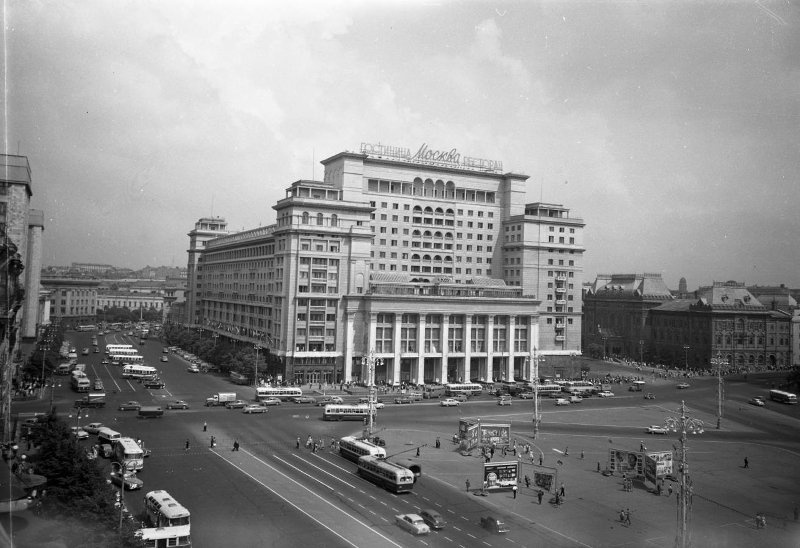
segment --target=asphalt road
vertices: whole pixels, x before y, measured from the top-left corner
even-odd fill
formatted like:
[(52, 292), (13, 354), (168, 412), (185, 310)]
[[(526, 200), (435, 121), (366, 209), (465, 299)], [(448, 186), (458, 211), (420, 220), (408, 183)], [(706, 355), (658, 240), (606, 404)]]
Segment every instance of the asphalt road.
[[(331, 423), (321, 421), (321, 408), (306, 404), (285, 403), (262, 415), (246, 415), (237, 410), (204, 407), (205, 398), (216, 391), (236, 391), (240, 399), (252, 400), (253, 388), (237, 386), (212, 375), (187, 373), (185, 361), (170, 353), (168, 363), (159, 362), (162, 346), (154, 339), (139, 347), (137, 338), (116, 334), (98, 338), (101, 349), (105, 343), (130, 343), (141, 349), (147, 363), (158, 367), (167, 386), (162, 390), (148, 390), (136, 381), (121, 380), (121, 368), (101, 365), (102, 353), (79, 357), (87, 366), (87, 375), (103, 379), (109, 399), (106, 409), (92, 410), (78, 419), (70, 405), (79, 395), (71, 391), (66, 376), (53, 392), (53, 401), (60, 414), (71, 412), (71, 424), (101, 422), (129, 436), (141, 439), (152, 452), (140, 477), (145, 481), (143, 492), (125, 494), (128, 507), (138, 512), (144, 491), (166, 489), (192, 512), (192, 536), (196, 548), (227, 545), (248, 546), (412, 546), (421, 543), (434, 546), (498, 546), (512, 543), (527, 546), (603, 545), (594, 531), (584, 531), (573, 521), (538, 524), (510, 512), (501, 514), (512, 528), (507, 538), (492, 535), (478, 526), (479, 517), (487, 512), (482, 500), (463, 495), (461, 470), (450, 478), (445, 470), (432, 477), (424, 473), (410, 494), (397, 496), (376, 487), (354, 474), (356, 465), (327, 450), (317, 453), (295, 449), (296, 437), (328, 440), (361, 431), (360, 422)], [(644, 400), (641, 393), (627, 391), (627, 385), (611, 387), (616, 396), (608, 399), (591, 398), (572, 406), (558, 407), (543, 399), (540, 449), (549, 464), (562, 456), (561, 446), (586, 447), (589, 459), (601, 461), (604, 449), (592, 450), (591, 440), (603, 439), (633, 446), (641, 439), (654, 448), (666, 449), (675, 444), (676, 434), (647, 438), (646, 425), (659, 423), (665, 414), (675, 412), (682, 398), (690, 413), (700, 415), (707, 424), (702, 443), (715, 448), (714, 443), (773, 446), (789, 452), (800, 452), (796, 431), (800, 406), (785, 406), (768, 402), (766, 410), (746, 404), (751, 395), (765, 395), (775, 376), (726, 382), (722, 430), (716, 431), (716, 378), (689, 378), (690, 387), (684, 391), (674, 388), (680, 380), (653, 383), (644, 390), (654, 392), (656, 400)], [(454, 408), (441, 408), (432, 403), (397, 406), (390, 404), (379, 413), (377, 429), (402, 433), (389, 454), (414, 451), (420, 445), (432, 446), (437, 436), (445, 440), (455, 432), (459, 416), (478, 416), (511, 422), (514, 432), (530, 432), (532, 400), (515, 400), (511, 407), (499, 407), (488, 397)], [(435, 508), (450, 522), (445, 531), (417, 539), (394, 525), (394, 514), (413, 512), (426, 507)], [(191, 409), (167, 411), (162, 419), (137, 419), (135, 411), (117, 412), (118, 403), (131, 400), (164, 406), (174, 398), (188, 401)], [(90, 347), (91, 333), (68, 333), (77, 348)], [(210, 436), (216, 437), (217, 447), (210, 448)], [(232, 451), (234, 441), (240, 442), (240, 452)], [(735, 421), (737, 428), (728, 428), (728, 421)], [(741, 455), (729, 455), (732, 462)]]

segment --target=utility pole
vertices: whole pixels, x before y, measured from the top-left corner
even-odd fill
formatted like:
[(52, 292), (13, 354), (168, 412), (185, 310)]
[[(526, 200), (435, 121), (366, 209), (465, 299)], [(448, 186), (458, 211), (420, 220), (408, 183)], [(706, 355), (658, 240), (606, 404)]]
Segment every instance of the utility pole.
[(718, 382), (717, 391), (717, 420), (716, 429), (720, 429), (721, 425), (723, 394), (723, 378), (721, 374), (721, 367), (728, 364), (727, 360), (722, 358), (720, 352), (718, 352), (717, 356), (711, 360), (711, 364), (717, 366), (717, 378)]
[(536, 354), (536, 348), (534, 347), (532, 356), (528, 356), (531, 362), (532, 374), (532, 380), (534, 396), (533, 437), (535, 441), (538, 434), (540, 421), (539, 406), (538, 383), (539, 379), (538, 368), (538, 357)]
[(675, 548), (687, 548), (690, 543), (688, 528), (689, 515), (692, 501), (692, 486), (688, 468), (686, 443), (687, 433), (698, 434), (703, 433), (703, 421), (686, 416), (685, 402), (681, 401), (680, 417), (666, 417), (665, 422), (665, 427), (674, 432), (680, 433), (680, 488), (678, 494), (678, 529), (675, 541)]
[(374, 350), (370, 350), (368, 356), (362, 357), (362, 366), (367, 367), (367, 377), (366, 381), (369, 389), (369, 405), (368, 428), (368, 437), (371, 438), (373, 433), (374, 425), (374, 419), (376, 398), (375, 385), (375, 370), (376, 366), (381, 366), (384, 361), (380, 358), (375, 358), (374, 354)]

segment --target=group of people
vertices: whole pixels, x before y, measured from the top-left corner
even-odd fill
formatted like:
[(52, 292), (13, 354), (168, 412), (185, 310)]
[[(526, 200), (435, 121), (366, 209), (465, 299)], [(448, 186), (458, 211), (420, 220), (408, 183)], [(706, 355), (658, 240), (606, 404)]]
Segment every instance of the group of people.
[[(315, 441), (311, 435), (309, 435), (305, 443), (305, 447), (310, 450), (314, 453), (324, 450), (325, 444), (324, 439), (321, 438)], [(331, 438), (330, 447), (331, 447), (331, 451), (335, 451), (338, 447), (338, 442), (333, 438)], [(296, 448), (299, 449), (300, 447), (301, 441), (300, 437), (296, 437)]]

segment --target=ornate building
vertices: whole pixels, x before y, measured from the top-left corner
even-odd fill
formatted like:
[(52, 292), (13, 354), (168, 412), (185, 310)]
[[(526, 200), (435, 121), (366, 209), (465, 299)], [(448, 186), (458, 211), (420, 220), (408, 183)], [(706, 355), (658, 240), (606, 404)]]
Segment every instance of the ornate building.
[(286, 197), (275, 204), (276, 224), (227, 235), (223, 219), (202, 219), (190, 234), (186, 322), (234, 339), (260, 345), (281, 360), (287, 380), (302, 382), (336, 382), (364, 379), (364, 358), (372, 352), (380, 360), (376, 373), (378, 380), (422, 382), (531, 378), (531, 359), (547, 355), (546, 363), (555, 367), (580, 352), (580, 325), (582, 309), (583, 221), (560, 204), (524, 203), (527, 176), (503, 171), (501, 163), (428, 150), (424, 146), (413, 156), (408, 149), (363, 144), (360, 153), (343, 152), (324, 160), (324, 181), (296, 181), (286, 191)]

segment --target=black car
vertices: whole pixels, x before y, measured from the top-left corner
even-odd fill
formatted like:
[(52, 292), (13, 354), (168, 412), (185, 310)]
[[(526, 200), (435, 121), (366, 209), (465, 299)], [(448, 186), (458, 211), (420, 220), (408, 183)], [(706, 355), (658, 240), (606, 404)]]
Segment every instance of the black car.
[(165, 387), (165, 383), (161, 380), (159, 379), (155, 379), (157, 380), (148, 380), (143, 383), (145, 388), (158, 389), (162, 389)]

